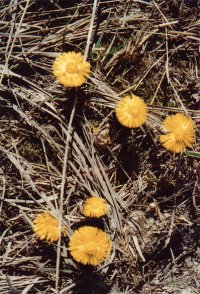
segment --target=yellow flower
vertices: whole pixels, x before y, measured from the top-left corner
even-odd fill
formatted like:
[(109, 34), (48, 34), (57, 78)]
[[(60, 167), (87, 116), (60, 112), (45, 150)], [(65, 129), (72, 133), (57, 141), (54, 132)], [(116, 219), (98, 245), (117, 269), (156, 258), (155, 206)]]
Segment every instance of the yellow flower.
[(63, 53), (58, 56), (55, 60), (53, 64), (53, 72), (55, 76), (59, 81), (62, 84), (66, 87), (78, 87), (82, 85), (86, 80), (90, 72), (90, 65), (89, 63), (85, 61), (81, 53), (71, 52), (67, 52), (69, 53)]
[[(42, 240), (46, 239), (47, 241), (54, 242), (58, 240), (59, 238), (59, 229), (58, 227), (59, 223), (58, 219), (53, 217), (46, 211), (45, 212), (38, 215), (33, 222), (33, 229), (39, 239)], [(63, 226), (61, 230), (62, 235), (66, 235), (66, 228)]]
[(112, 244), (110, 239), (106, 233), (95, 227), (85, 226), (80, 228), (74, 232), (70, 239), (69, 245), (69, 249), (72, 256), (76, 261), (81, 263), (85, 265), (91, 265), (95, 266), (102, 262), (107, 258), (110, 253)]
[(193, 121), (188, 117), (182, 114), (176, 114), (168, 117), (164, 120), (163, 125), (163, 130), (168, 133), (160, 136), (160, 141), (163, 146), (167, 149), (177, 153), (185, 151), (186, 147), (191, 147), (195, 140), (195, 125)]
[(106, 201), (102, 198), (98, 197), (93, 196), (95, 197), (91, 197), (85, 201), (84, 207), (83, 210), (83, 214), (88, 217), (96, 217), (98, 218), (104, 216), (108, 211), (109, 206), (108, 205)]
[(118, 120), (123, 126), (131, 128), (135, 128), (140, 126), (146, 121), (147, 115), (147, 106), (143, 100), (140, 97), (133, 95), (129, 96), (127, 96), (121, 99), (122, 100), (118, 102), (115, 112), (116, 110), (116, 115)]

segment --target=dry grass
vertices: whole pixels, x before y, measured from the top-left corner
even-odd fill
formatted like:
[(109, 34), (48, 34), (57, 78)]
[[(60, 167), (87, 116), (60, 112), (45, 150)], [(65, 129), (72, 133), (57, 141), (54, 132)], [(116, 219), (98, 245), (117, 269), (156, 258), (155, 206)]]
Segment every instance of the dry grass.
[[(176, 1), (108, 0), (103, 1), (25, 0), (0, 0), (0, 110), (1, 114), (0, 129), (0, 233), (0, 284), (1, 294), (28, 293), (74, 293), (78, 294), (119, 293), (172, 293), (189, 294), (199, 293), (200, 260), (199, 213), (200, 204), (199, 177), (199, 161), (184, 154), (179, 156), (163, 150), (159, 143), (160, 123), (167, 114), (181, 112), (189, 114), (197, 124), (197, 140), (193, 151), (199, 151), (200, 94), (199, 63), (199, 0)], [(112, 254), (104, 264), (94, 269), (80, 266), (72, 260), (68, 251), (68, 239), (60, 240), (55, 244), (39, 241), (33, 235), (32, 222), (38, 212), (47, 209), (60, 218), (60, 228), (62, 222), (67, 226), (69, 235), (82, 224), (88, 223), (81, 214), (81, 206), (84, 199), (92, 194), (106, 198), (111, 207), (109, 215), (101, 222), (90, 223), (100, 226), (110, 235), (113, 242)], [(92, 66), (92, 72), (86, 85), (77, 90), (66, 90), (54, 80), (51, 69), (54, 58), (63, 50), (84, 52)], [(133, 93), (144, 98), (149, 107), (148, 121), (144, 126), (135, 130), (128, 130), (119, 125), (115, 118), (114, 107), (122, 95)], [(152, 211), (149, 206), (153, 201), (156, 205)], [(94, 132), (94, 127), (98, 127), (98, 131)]]

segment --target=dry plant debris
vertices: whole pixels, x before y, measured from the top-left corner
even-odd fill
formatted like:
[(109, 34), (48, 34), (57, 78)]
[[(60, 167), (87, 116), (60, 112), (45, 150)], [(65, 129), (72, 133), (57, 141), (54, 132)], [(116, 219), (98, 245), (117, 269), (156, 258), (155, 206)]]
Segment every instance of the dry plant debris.
[[(192, 294), (199, 293), (200, 236), (199, 231), (200, 218), (199, 157), (200, 89), (199, 66), (199, 0), (162, 1), (158, 0), (68, 0), (0, 0), (0, 108), (1, 114), (0, 129), (0, 281), (1, 294), (26, 293), (92, 294), (137, 293)], [(112, 249), (99, 257), (96, 267), (78, 264), (69, 249), (70, 237), (85, 227), (89, 227), (112, 239)], [(119, 102), (131, 95), (142, 97), (148, 109), (147, 119), (135, 129), (125, 127), (118, 122), (115, 110)], [(62, 227), (66, 227), (66, 235), (61, 238), (54, 237), (53, 243), (36, 238), (33, 232), (34, 219), (43, 210), (56, 217), (56, 231), (61, 237)], [(181, 139), (181, 145), (170, 145), (172, 151), (164, 149), (160, 141), (162, 122), (172, 116), (187, 119), (190, 128), (182, 133), (176, 130), (173, 140)], [(109, 213), (100, 219), (83, 217), (81, 207), (88, 195), (97, 195), (109, 204)], [(64, 73), (54, 66), (56, 61), (70, 71)], [(95, 255), (98, 247), (89, 246), (86, 253)], [(72, 64), (68, 65), (69, 52), (75, 52)], [(174, 130), (170, 128), (170, 132), (161, 136), (169, 136)], [(84, 66), (78, 66), (77, 55), (79, 60)], [(52, 65), (57, 78), (53, 75)]]

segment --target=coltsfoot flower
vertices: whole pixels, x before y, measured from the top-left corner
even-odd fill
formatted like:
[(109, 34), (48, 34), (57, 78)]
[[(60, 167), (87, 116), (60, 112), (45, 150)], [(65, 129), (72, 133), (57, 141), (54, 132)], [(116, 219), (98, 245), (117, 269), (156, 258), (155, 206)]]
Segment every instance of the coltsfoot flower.
[(127, 96), (123, 98), (119, 101), (115, 110), (116, 112), (116, 116), (118, 120), (122, 125), (126, 127), (133, 128), (139, 127), (146, 121), (147, 117), (147, 106), (143, 100), (140, 97), (133, 95), (129, 96)]
[[(46, 211), (37, 216), (33, 222), (33, 229), (37, 237), (41, 240), (45, 240), (45, 239), (50, 242), (54, 242), (58, 241), (59, 237), (59, 227), (58, 229), (59, 222), (57, 218), (55, 218), (52, 216)], [(61, 234), (66, 235), (66, 229), (63, 225), (61, 229)]]
[(66, 87), (78, 87), (85, 83), (88, 76), (90, 72), (90, 64), (84, 60), (84, 58), (81, 53), (71, 52), (66, 53), (64, 52), (59, 55), (55, 60), (53, 64), (53, 73), (60, 83)]
[(95, 227), (85, 226), (80, 228), (74, 232), (70, 239), (69, 245), (69, 249), (72, 256), (76, 261), (85, 265), (91, 265), (95, 266), (106, 260), (110, 253), (112, 244), (110, 239), (106, 233)]
[(84, 205), (82, 213), (86, 216), (89, 217), (94, 217), (98, 218), (104, 216), (108, 211), (109, 206), (108, 205), (106, 201), (102, 198), (94, 196), (95, 197), (91, 197), (86, 200)]
[(176, 114), (168, 117), (163, 121), (163, 123), (162, 127), (163, 131), (167, 132), (167, 134), (163, 135), (160, 136), (160, 141), (163, 146), (167, 149), (177, 153), (185, 151), (186, 147), (192, 147), (192, 145), (195, 141), (195, 125), (191, 118), (187, 117), (186, 115), (180, 114)]

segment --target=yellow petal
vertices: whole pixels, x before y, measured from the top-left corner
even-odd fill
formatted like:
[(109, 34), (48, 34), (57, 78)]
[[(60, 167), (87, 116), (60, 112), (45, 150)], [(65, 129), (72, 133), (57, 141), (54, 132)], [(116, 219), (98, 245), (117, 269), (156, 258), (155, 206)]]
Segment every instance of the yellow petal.
[(147, 107), (145, 103), (140, 97), (133, 95), (129, 96), (127, 96), (123, 98), (119, 101), (115, 110), (116, 112), (116, 116), (118, 120), (123, 126), (131, 128), (135, 128), (140, 126), (146, 121), (147, 117)]
[(69, 53), (63, 53), (58, 56), (55, 60), (53, 64), (53, 72), (58, 81), (66, 87), (78, 87), (85, 83), (88, 76), (90, 72), (90, 64), (84, 60), (84, 59), (81, 53), (71, 52), (67, 52)]
[(186, 147), (192, 147), (192, 145), (195, 141), (195, 125), (191, 118), (187, 117), (186, 115), (180, 114), (176, 114), (170, 116), (165, 119), (163, 123), (162, 128), (168, 134), (162, 135), (160, 137), (160, 141), (163, 146), (167, 149), (172, 151), (176, 153), (184, 152), (186, 149)]
[(85, 226), (80, 228), (74, 232), (70, 239), (69, 245), (69, 249), (72, 256), (76, 261), (86, 265), (86, 264), (95, 266), (102, 262), (109, 256), (111, 249), (111, 241), (107, 234), (101, 230), (95, 227)]
[(98, 218), (104, 216), (108, 211), (109, 206), (108, 205), (106, 201), (102, 198), (98, 197), (93, 196), (95, 197), (91, 197), (86, 200), (84, 206), (83, 210), (83, 214), (88, 217), (96, 217)]
[[(46, 239), (47, 241), (54, 242), (58, 241), (59, 237), (59, 230), (58, 226), (59, 222), (57, 218), (52, 217), (48, 212), (43, 212), (37, 216), (33, 222), (33, 229), (38, 239), (42, 240)], [(66, 235), (66, 227), (63, 226), (61, 229), (61, 233), (64, 235)]]

